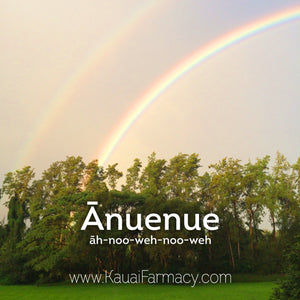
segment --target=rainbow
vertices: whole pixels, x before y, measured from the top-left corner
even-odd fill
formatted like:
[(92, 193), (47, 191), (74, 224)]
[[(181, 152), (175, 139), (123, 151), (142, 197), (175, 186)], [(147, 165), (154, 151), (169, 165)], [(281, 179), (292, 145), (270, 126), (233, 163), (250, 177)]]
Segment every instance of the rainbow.
[(98, 159), (99, 165), (104, 165), (110, 156), (122, 139), (126, 133), (132, 126), (137, 119), (144, 113), (147, 108), (178, 80), (201, 63), (224, 50), (252, 36), (279, 25), (295, 20), (299, 19), (300, 15), (300, 7), (295, 7), (295, 8), (275, 14), (254, 22), (222, 36), (218, 38), (214, 41), (201, 48), (182, 61), (161, 77), (140, 97), (139, 97), (114, 127), (108, 135), (105, 141), (101, 145), (97, 152), (96, 156)]
[(131, 34), (145, 18), (151, 17), (153, 13), (162, 9), (163, 6), (166, 5), (166, 1), (160, 1), (150, 0), (136, 8), (128, 18), (116, 30), (112, 32), (104, 42), (99, 43), (97, 47), (90, 52), (79, 67), (69, 76), (65, 82), (57, 92), (43, 112), (36, 121), (32, 131), (26, 140), (26, 144), (22, 147), (21, 153), (15, 164), (15, 169), (27, 163), (29, 159), (33, 156), (36, 147), (33, 147), (45, 136), (46, 131), (51, 127), (55, 120), (64, 110), (64, 109), (72, 99), (72, 97), (79, 88), (87, 79), (89, 74), (115, 49), (120, 44), (128, 38)]

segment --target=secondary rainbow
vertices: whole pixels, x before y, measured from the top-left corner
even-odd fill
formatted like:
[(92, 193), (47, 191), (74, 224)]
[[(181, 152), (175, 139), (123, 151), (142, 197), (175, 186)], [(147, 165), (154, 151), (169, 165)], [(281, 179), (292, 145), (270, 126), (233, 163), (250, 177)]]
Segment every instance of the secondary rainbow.
[(81, 85), (88, 79), (88, 75), (98, 66), (113, 50), (130, 36), (143, 20), (162, 10), (167, 3), (167, 1), (160, 1), (150, 0), (143, 3), (132, 12), (131, 16), (126, 19), (123, 24), (111, 33), (105, 40), (98, 44), (96, 48), (92, 49), (82, 63), (69, 76), (45, 109), (36, 121), (32, 131), (26, 140), (26, 144), (22, 148), (19, 158), (16, 160), (14, 168), (22, 167), (24, 164), (28, 164), (28, 162), (33, 155), (37, 148), (37, 144), (45, 137), (47, 132), (56, 119), (72, 99), (72, 97)]
[(134, 123), (153, 102), (163, 93), (178, 80), (188, 72), (201, 63), (213, 56), (247, 38), (271, 28), (300, 18), (300, 6), (281, 12), (264, 18), (242, 27), (218, 38), (212, 42), (201, 48), (185, 59), (178, 64), (165, 74), (156, 82), (140, 97), (133, 104), (111, 131), (104, 143), (102, 143), (96, 155), (98, 159), (99, 165), (104, 165), (114, 150), (120, 142), (126, 133)]

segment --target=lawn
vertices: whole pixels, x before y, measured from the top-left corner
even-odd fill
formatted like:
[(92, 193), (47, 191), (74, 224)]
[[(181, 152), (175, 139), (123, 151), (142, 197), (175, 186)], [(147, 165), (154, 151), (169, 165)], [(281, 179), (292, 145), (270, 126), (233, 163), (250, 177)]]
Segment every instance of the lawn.
[(81, 300), (86, 299), (91, 300), (95, 299), (126, 300), (149, 300), (188, 299), (203, 299), (208, 300), (212, 299), (233, 300), (237, 299), (248, 300), (253, 300), (268, 299), (275, 284), (270, 282), (258, 283), (236, 283), (230, 284), (197, 286), (193, 288), (186, 286), (154, 285), (156, 286), (144, 285), (139, 284), (137, 285), (69, 285), (45, 286), (0, 286), (0, 300), (8, 299), (29, 300), (42, 299), (40, 300), (52, 299), (57, 300), (64, 299)]

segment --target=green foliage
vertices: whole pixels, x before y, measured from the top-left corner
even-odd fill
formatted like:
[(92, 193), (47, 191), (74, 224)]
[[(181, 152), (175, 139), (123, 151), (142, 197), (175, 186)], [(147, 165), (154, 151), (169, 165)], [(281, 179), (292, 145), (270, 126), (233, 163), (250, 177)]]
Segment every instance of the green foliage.
[(109, 186), (114, 190), (116, 187), (118, 179), (120, 179), (123, 175), (123, 173), (119, 171), (118, 171), (116, 167), (117, 167), (118, 163), (114, 163), (116, 164), (110, 165), (108, 166), (106, 170), (105, 177), (107, 178)]
[[(274, 167), (269, 171), (270, 156), (243, 165), (239, 159), (226, 158), (210, 166), (210, 171), (200, 175), (200, 158), (194, 153), (190, 155), (180, 153), (169, 160), (157, 158), (153, 152), (144, 167), (139, 159), (135, 159), (132, 166), (127, 170), (126, 183), (122, 186), (121, 191), (117, 190), (119, 180), (123, 174), (117, 168), (118, 164), (110, 165), (105, 169), (95, 160), (86, 165), (80, 157), (68, 157), (63, 161), (54, 162), (42, 174), (41, 178), (34, 180), (34, 173), (30, 166), (5, 175), (1, 193), (7, 200), (8, 213), (6, 224), (0, 224), (0, 282), (5, 283), (52, 282), (68, 280), (68, 273), (102, 273), (112, 269), (124, 273), (134, 272), (143, 269), (160, 272), (230, 272), (260, 274), (282, 273), (283, 262), (287, 262), (287, 279), (279, 290), (281, 296), (287, 291), (299, 295), (293, 289), (299, 273), (295, 268), (299, 251), (299, 240), (291, 240), (299, 230), (298, 224), (299, 216), (300, 159), (292, 166), (282, 154), (277, 154)], [(99, 231), (97, 227), (89, 226), (85, 232), (80, 230), (88, 211), (87, 201), (96, 201), (100, 204), (96, 208), (99, 218), (104, 219), (106, 213), (119, 213), (125, 221), (125, 214), (130, 213), (133, 225), (138, 214), (144, 215), (155, 212), (161, 216), (165, 213), (177, 213), (182, 220), (186, 212), (193, 219), (194, 214), (216, 213), (220, 219), (220, 228), (216, 231), (188, 231), (184, 229), (178, 231), (172, 223), (169, 231), (129, 230), (116, 231), (114, 222), (112, 231)], [(137, 237), (176, 238), (204, 237), (206, 234), (212, 241), (212, 245), (193, 245), (186, 243), (182, 245), (164, 245), (160, 242), (156, 245), (89, 245), (90, 235), (101, 235), (102, 238), (117, 237), (133, 239)], [(265, 212), (269, 212), (272, 232), (261, 231), (260, 225)], [(289, 248), (286, 260), (282, 259), (287, 244), (293, 246)]]
[(284, 278), (281, 282), (279, 286), (274, 291), (272, 295), (271, 299), (290, 300), (296, 300), (300, 299), (300, 233), (300, 214), (289, 229), (287, 233), (287, 240), (288, 246), (286, 250), (284, 266), (286, 274)]
[(141, 192), (151, 196), (156, 197), (164, 198), (164, 176), (166, 169), (166, 160), (162, 159), (158, 159), (156, 158), (156, 154), (153, 152), (148, 158), (148, 163), (146, 167), (144, 169), (141, 175), (140, 180)]
[(133, 166), (127, 169), (126, 181), (126, 185), (123, 188), (124, 190), (136, 192), (140, 189), (139, 188), (140, 172), (142, 165), (141, 161), (139, 159), (135, 159), (134, 162)]

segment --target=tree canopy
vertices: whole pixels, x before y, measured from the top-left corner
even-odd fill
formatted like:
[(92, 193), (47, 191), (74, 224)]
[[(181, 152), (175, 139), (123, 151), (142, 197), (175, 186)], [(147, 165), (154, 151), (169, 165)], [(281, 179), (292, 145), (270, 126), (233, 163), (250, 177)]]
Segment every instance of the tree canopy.
[[(69, 273), (98, 273), (113, 269), (125, 273), (136, 271), (145, 268), (153, 271), (186, 272), (203, 272), (216, 271), (220, 272), (275, 273), (283, 272), (283, 259), (286, 254), (286, 245), (291, 244), (290, 237), (295, 235), (295, 228), (299, 228), (300, 193), (300, 157), (295, 164), (290, 164), (283, 154), (277, 153), (274, 165), (270, 167), (270, 155), (244, 164), (238, 159), (228, 157), (210, 165), (207, 171), (201, 172), (202, 168), (198, 154), (178, 154), (169, 160), (157, 158), (156, 154), (152, 152), (144, 166), (138, 157), (128, 169), (123, 180), (123, 172), (119, 171), (117, 162), (105, 168), (99, 165), (96, 159), (85, 165), (81, 157), (68, 157), (63, 161), (54, 162), (37, 180), (31, 166), (6, 174), (2, 188), (2, 196), (6, 196), (8, 209), (7, 222), (0, 225), (0, 283), (18, 283), (66, 280)], [(100, 231), (95, 227), (88, 227), (85, 232), (80, 229), (89, 209), (87, 201), (96, 201), (99, 205), (95, 207), (98, 215), (102, 217), (107, 213), (117, 213), (123, 216), (130, 213), (133, 225), (137, 215), (175, 213), (183, 218), (185, 214), (201, 214), (216, 213), (220, 219), (220, 229), (215, 231), (191, 231), (183, 229), (179, 231), (171, 224), (170, 230), (121, 230)], [(101, 238), (118, 237), (131, 239), (143, 237), (198, 238), (208, 236), (213, 242), (207, 245), (181, 244), (169, 244), (89, 245), (90, 236), (101, 234)], [(261, 224), (269, 219), (269, 232)], [(288, 254), (289, 259), (294, 261), (295, 251)], [(292, 267), (285, 272), (294, 275)], [(295, 238), (293, 244), (298, 245), (300, 241)]]

